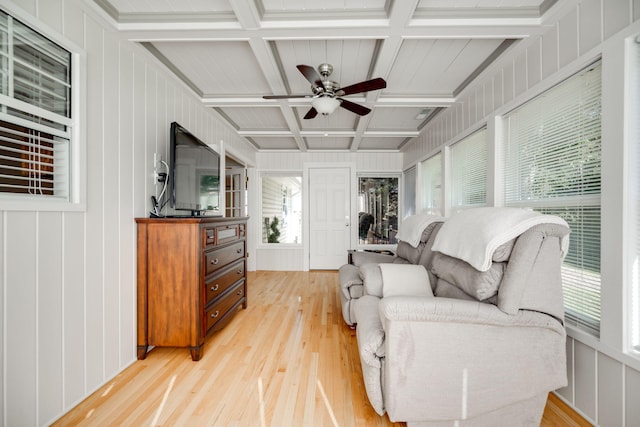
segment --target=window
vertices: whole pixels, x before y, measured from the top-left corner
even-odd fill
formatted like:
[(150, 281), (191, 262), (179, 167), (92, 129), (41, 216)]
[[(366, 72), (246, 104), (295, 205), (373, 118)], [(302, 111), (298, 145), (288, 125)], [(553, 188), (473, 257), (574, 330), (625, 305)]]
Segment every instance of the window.
[(302, 233), (302, 181), (301, 174), (296, 175), (262, 175), (262, 243), (269, 244), (281, 243), (300, 244)]
[(416, 214), (416, 176), (417, 172), (415, 167), (412, 168), (404, 172), (404, 177), (403, 212), (403, 218), (412, 215)]
[(487, 168), (487, 132), (485, 128), (479, 131), (458, 142), (451, 147), (451, 205), (454, 210), (467, 207), (482, 206), (486, 204)]
[(630, 288), (630, 319), (630, 345), (633, 350), (640, 352), (640, 172), (637, 166), (640, 159), (640, 121), (634, 118), (640, 117), (640, 35), (629, 44), (630, 75), (628, 79), (629, 85), (629, 107), (630, 111), (629, 120), (631, 138), (629, 148), (630, 153), (628, 167), (630, 172), (629, 195), (631, 214), (630, 226), (633, 231), (634, 244), (631, 248), (632, 252), (632, 258), (631, 262), (632, 274)]
[(398, 177), (374, 177), (360, 176), (358, 182), (358, 202), (359, 216), (358, 221), (359, 244), (391, 244), (396, 243), (395, 237), (398, 225)]
[(566, 320), (575, 326), (595, 335), (599, 336), (600, 314), (600, 239), (601, 139), (601, 65), (597, 63), (559, 84), (506, 116), (504, 140), (505, 203), (510, 206), (530, 207), (538, 211), (563, 217), (571, 228), (569, 252), (563, 266), (563, 280)]
[(71, 199), (70, 177), (71, 137), (73, 127), (71, 97), (72, 53), (0, 10), (0, 193), (3, 197), (51, 199), (66, 201)]
[(442, 175), (441, 154), (439, 153), (422, 162), (420, 166), (422, 189), (421, 187), (422, 199), (422, 212), (427, 214), (442, 215), (442, 193), (441, 189)]

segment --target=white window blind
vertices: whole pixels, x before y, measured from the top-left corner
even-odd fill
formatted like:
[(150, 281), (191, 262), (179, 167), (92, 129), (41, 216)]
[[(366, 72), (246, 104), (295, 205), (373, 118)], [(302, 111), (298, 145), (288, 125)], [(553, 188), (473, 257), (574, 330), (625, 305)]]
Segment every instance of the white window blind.
[(451, 148), (451, 205), (454, 210), (467, 207), (482, 206), (486, 204), (487, 163), (487, 133), (486, 128), (476, 132), (455, 144)]
[(566, 321), (594, 335), (599, 336), (600, 314), (600, 227), (601, 151), (601, 64), (596, 63), (532, 100), (506, 116), (504, 141), (505, 203), (510, 206), (529, 207), (542, 212), (563, 217), (571, 228), (569, 252), (563, 265), (563, 283)]
[(442, 174), (441, 153), (439, 153), (423, 161), (420, 166), (421, 170), (422, 198), (422, 211), (427, 214), (442, 215)]
[(72, 121), (71, 116), (71, 53), (4, 12), (0, 11), (0, 193), (21, 197), (42, 197), (70, 200), (70, 145)]

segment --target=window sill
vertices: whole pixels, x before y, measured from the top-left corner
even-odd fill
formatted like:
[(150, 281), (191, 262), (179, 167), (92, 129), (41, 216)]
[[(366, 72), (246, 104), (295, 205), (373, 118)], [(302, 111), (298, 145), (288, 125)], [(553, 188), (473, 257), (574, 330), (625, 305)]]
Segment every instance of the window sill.
[(0, 211), (21, 211), (36, 212), (40, 211), (47, 212), (81, 212), (86, 211), (86, 203), (76, 203), (60, 200), (35, 199), (20, 199), (8, 197), (0, 197)]
[(622, 351), (608, 346), (602, 343), (601, 340), (585, 332), (570, 325), (566, 325), (567, 336), (619, 362), (636, 370), (640, 371), (640, 351), (636, 351), (632, 349), (626, 351)]

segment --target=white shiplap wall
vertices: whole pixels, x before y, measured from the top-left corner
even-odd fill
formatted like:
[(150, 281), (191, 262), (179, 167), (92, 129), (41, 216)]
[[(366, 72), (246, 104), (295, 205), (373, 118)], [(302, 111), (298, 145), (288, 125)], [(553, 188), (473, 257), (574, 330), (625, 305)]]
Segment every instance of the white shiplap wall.
[[(261, 172), (281, 172), (294, 171), (302, 174), (305, 165), (319, 164), (325, 166), (329, 164), (355, 164), (356, 173), (365, 172), (401, 172), (403, 154), (375, 152), (363, 153), (341, 152), (309, 152), (303, 153), (291, 152), (283, 153), (258, 153), (256, 157), (257, 167), (255, 180), (258, 184), (250, 187), (250, 200), (259, 200), (259, 179)], [(250, 269), (265, 270), (298, 271), (305, 269), (304, 254), (304, 249), (302, 245), (292, 246), (267, 247), (259, 243), (259, 233), (254, 236), (254, 241), (249, 243), (249, 248), (254, 250), (256, 254), (254, 260), (249, 259)], [(261, 226), (260, 222), (261, 214), (257, 202), (250, 206), (251, 228), (259, 230)], [(308, 187), (303, 182), (303, 192)]]
[(51, 29), (86, 51), (87, 77), (86, 115), (87, 191), (86, 210), (82, 212), (31, 212), (3, 210), (0, 200), (0, 295), (3, 313), (0, 317), (2, 382), (0, 401), (0, 426), (46, 426), (90, 394), (136, 359), (136, 265), (135, 217), (148, 215), (149, 197), (155, 190), (152, 177), (154, 152), (168, 159), (168, 134), (170, 121), (177, 120), (205, 141), (218, 144), (222, 140), (227, 150), (252, 165), (255, 161), (253, 150), (220, 120), (140, 46), (118, 39), (116, 34), (88, 4), (79, 0), (1, 0), (0, 4), (10, 12), (23, 15), (33, 27)]
[[(455, 105), (432, 121), (416, 140), (405, 148), (404, 169), (412, 166), (482, 125), (487, 124), (491, 134), (495, 131), (494, 121), (500, 116), (602, 56), (603, 66), (603, 149), (602, 236), (603, 254), (601, 267), (603, 287), (601, 338), (597, 339), (570, 329), (567, 344), (569, 385), (557, 393), (594, 423), (601, 426), (622, 427), (640, 426), (640, 360), (625, 353), (623, 321), (627, 298), (623, 290), (625, 270), (623, 247), (624, 235), (622, 216), (625, 204), (623, 192), (625, 187), (624, 130), (624, 99), (626, 95), (624, 85), (624, 39), (640, 33), (640, 2), (636, 0), (585, 0), (559, 2), (558, 14), (546, 20), (547, 27), (542, 35), (522, 42), (507, 53), (502, 61), (487, 69), (474, 84), (461, 93)], [(490, 194), (493, 200), (500, 195)]]

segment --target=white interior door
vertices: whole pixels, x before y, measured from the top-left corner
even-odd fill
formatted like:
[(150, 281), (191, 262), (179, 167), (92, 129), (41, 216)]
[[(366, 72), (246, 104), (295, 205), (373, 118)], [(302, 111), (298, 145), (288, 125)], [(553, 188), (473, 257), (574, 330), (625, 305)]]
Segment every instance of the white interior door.
[(347, 251), (350, 247), (350, 232), (351, 190), (350, 176), (351, 172), (349, 167), (338, 167), (334, 168), (309, 168), (309, 234), (310, 238), (309, 255), (309, 269), (337, 269), (342, 265), (346, 263)]

